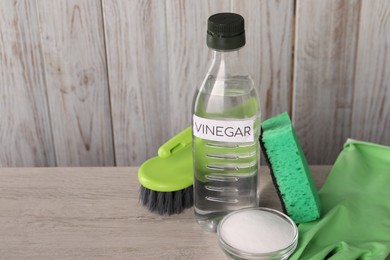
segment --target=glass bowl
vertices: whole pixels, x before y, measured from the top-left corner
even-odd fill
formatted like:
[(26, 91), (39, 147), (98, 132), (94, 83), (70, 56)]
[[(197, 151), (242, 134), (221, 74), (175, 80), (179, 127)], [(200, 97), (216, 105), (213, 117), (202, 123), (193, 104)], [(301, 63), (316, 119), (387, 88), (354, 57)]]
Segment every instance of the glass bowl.
[(298, 230), (296, 224), (286, 215), (276, 210), (267, 208), (257, 207), (259, 208), (247, 208), (231, 212), (222, 219), (217, 228), (217, 232), (220, 246), (225, 254), (231, 259), (287, 259), (293, 253), (296, 248), (298, 239)]

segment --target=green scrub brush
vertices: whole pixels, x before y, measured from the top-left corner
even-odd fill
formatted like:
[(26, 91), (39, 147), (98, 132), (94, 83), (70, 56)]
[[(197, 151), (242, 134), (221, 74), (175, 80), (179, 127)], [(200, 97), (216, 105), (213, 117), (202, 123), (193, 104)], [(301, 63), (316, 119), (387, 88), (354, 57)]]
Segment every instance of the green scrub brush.
[(297, 223), (301, 223), (311, 221), (320, 217), (320, 209), (318, 192), (313, 180), (312, 175), (288, 115), (286, 112), (269, 119), (262, 123), (260, 141), (261, 146), (267, 162), (270, 168), (274, 184), (277, 190), (285, 212)]
[(143, 206), (147, 207), (150, 211), (155, 212), (161, 215), (168, 215), (181, 213), (185, 209), (193, 206), (193, 173), (192, 150), (192, 128), (188, 127), (161, 146), (158, 151), (158, 156), (150, 159), (142, 164), (138, 171), (138, 179), (141, 185), (140, 192), (140, 200)]

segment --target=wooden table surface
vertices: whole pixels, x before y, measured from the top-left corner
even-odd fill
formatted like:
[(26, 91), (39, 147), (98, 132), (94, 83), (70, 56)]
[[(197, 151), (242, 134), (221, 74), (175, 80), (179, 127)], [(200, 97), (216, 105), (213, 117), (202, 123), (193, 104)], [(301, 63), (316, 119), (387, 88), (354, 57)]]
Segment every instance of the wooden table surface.
[[(137, 168), (113, 168), (0, 168), (0, 259), (195, 259), (226, 259), (218, 245), (216, 234), (203, 231), (194, 221), (192, 208), (179, 215), (161, 216), (150, 213), (138, 201), (139, 184), (137, 178)], [(261, 166), (260, 175), (260, 206), (282, 210), (267, 168)], [(317, 186), (321, 186), (330, 170), (331, 166), (311, 166)]]

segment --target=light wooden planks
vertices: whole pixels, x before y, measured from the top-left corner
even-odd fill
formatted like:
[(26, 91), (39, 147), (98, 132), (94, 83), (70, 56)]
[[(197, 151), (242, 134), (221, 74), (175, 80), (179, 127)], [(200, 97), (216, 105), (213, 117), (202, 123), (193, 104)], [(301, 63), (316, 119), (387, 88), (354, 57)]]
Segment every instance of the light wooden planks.
[(294, 0), (282, 1), (273, 0), (271, 1), (264, 1), (252, 0), (248, 1), (232, 0), (232, 11), (243, 15), (246, 23), (246, 34), (247, 44), (242, 50), (242, 57), (246, 62), (253, 78), (256, 86), (261, 105), (262, 119), (263, 120), (285, 111), (291, 113), (291, 89), (292, 55)]
[(14, 166), (18, 167), (29, 166), (55, 166), (55, 154), (52, 139), (46, 92), (46, 87), (39, 33), (38, 18), (34, 1), (2, 1), (0, 11), (0, 166)]
[(100, 1), (88, 0), (84, 1), (74, 0), (63, 0), (59, 1), (37, 1), (37, 7), (39, 14), (39, 20), (47, 81), (47, 88), (57, 162), (58, 166), (75, 166), (114, 165), (114, 159), (107, 74), (101, 5)]
[[(57, 168), (0, 169), (0, 255), (2, 259), (167, 259), (227, 259), (219, 247), (216, 234), (204, 231), (194, 220), (193, 209), (189, 209), (180, 215), (162, 216), (151, 213), (139, 203), (137, 168), (106, 167), (102, 168)], [(261, 179), (259, 190), (261, 198), (260, 206), (281, 210), (280, 202), (266, 167), (262, 167), (260, 171)], [(316, 185), (321, 186), (330, 170), (330, 166), (311, 167)]]
[(352, 131), (351, 135), (353, 138), (390, 145), (390, 40), (390, 1), (385, 1), (376, 0), (374, 1), (362, 1), (357, 52), (357, 60), (355, 78), (355, 84), (353, 102), (352, 125)]
[(294, 69), (293, 121), (298, 136), (309, 163), (333, 163), (347, 138), (350, 137), (353, 106), (353, 98), (355, 90), (356, 57), (358, 42), (359, 15), (361, 1), (334, 0), (328, 1), (306, 1), (298, 0), (296, 12), (295, 58)]
[[(169, 138), (171, 120), (178, 120), (171, 116), (171, 110), (170, 103), (172, 99), (169, 92), (167, 44), (165, 9), (165, 1), (127, 1), (103, 0), (103, 10), (109, 70), (109, 78), (111, 98), (114, 140), (116, 160), (118, 166), (129, 165), (139, 165), (149, 157), (156, 155), (158, 147)], [(183, 107), (175, 107), (177, 111)]]

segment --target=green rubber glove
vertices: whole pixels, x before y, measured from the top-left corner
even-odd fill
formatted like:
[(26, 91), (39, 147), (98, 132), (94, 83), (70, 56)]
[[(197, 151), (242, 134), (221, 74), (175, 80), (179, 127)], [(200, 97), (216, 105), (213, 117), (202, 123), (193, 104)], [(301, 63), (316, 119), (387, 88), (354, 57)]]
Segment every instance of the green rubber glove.
[(299, 225), (299, 236), (298, 247), (290, 259), (330, 259), (334, 260), (365, 259), (386, 259), (390, 252), (390, 147), (352, 140), (348, 140), (331, 171), (324, 185), (319, 193), (321, 205), (321, 218), (315, 221)]

